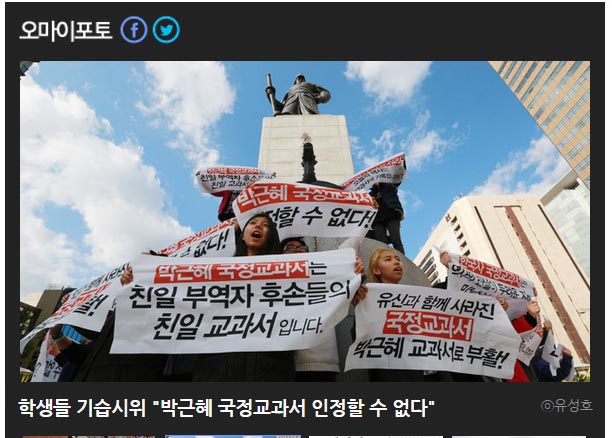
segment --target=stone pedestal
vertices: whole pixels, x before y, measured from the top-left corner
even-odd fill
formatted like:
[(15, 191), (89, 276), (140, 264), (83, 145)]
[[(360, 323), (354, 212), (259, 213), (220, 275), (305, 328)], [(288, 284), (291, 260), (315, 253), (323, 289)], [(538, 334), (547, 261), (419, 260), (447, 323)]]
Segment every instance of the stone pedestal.
[[(288, 116), (267, 117), (263, 119), (258, 168), (277, 172), (277, 180), (284, 182), (296, 182), (303, 179), (302, 155), (305, 135), (313, 146), (317, 162), (315, 170), (317, 180), (340, 184), (355, 175), (345, 117), (333, 115), (286, 115)], [(336, 380), (342, 382), (365, 382), (369, 381), (367, 370), (354, 370), (343, 372), (347, 351), (353, 340), (351, 333), (354, 323), (354, 310), (351, 305), (349, 315), (335, 327), (341, 371)], [(310, 248), (310, 252), (331, 250), (349, 246), (355, 248), (366, 267), (372, 253), (377, 246), (388, 247), (383, 243), (371, 239), (319, 238), (308, 237), (304, 239)], [(401, 255), (405, 270), (401, 283), (429, 287), (430, 283), (421, 270), (408, 259)]]
[(258, 168), (277, 172), (277, 180), (284, 182), (294, 182), (302, 180), (303, 175), (302, 160), (302, 149), (305, 134), (309, 137), (314, 149), (317, 162), (315, 169), (317, 180), (325, 181), (340, 184), (355, 174), (345, 116), (335, 115), (289, 115), (273, 117), (267, 117), (263, 119)]

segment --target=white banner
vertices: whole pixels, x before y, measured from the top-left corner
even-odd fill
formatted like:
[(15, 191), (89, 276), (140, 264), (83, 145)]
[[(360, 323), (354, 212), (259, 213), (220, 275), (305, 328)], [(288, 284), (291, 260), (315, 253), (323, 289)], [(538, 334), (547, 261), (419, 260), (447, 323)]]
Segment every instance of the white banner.
[(162, 353), (166, 354), (250, 351), (279, 351), (309, 348), (322, 342), (324, 336), (335, 328), (336, 324), (346, 317), (351, 300), (359, 286), (362, 277), (354, 273), (355, 251), (351, 248), (340, 250), (301, 254), (205, 259), (165, 259), (143, 256), (133, 262), (134, 282), (117, 299), (114, 341), (110, 353)]
[(526, 365), (529, 365), (539, 346), (542, 340), (543, 330), (540, 317), (538, 316), (536, 325), (533, 329), (519, 334), (521, 338), (521, 344), (519, 348), (519, 353), (517, 359)]
[(416, 286), (369, 283), (367, 297), (357, 305), (355, 310), (356, 328), (356, 340), (351, 346), (347, 355), (345, 370), (360, 368), (410, 369), (419, 370), (443, 370), (502, 378), (512, 378), (520, 339), (499, 303), (490, 297), (466, 294), (462, 292)]
[(493, 265), (467, 257), (449, 253), (451, 260), (448, 271), (448, 289), (490, 296), (497, 294), (497, 298), (504, 298), (509, 306), (507, 310), (508, 317), (513, 320), (525, 314), (529, 303), (534, 296), (533, 283), (516, 274)]
[[(53, 315), (31, 331), (20, 342), (20, 348), (21, 352), (32, 338), (41, 331), (60, 323), (79, 327), (95, 331), (100, 331), (108, 313), (111, 309), (116, 295), (122, 287), (120, 280), (121, 275), (130, 263), (127, 263), (97, 278), (86, 285), (72, 292), (69, 298)], [(194, 257), (229, 256), (234, 254), (236, 249), (234, 228), (231, 219), (207, 228), (159, 251), (159, 253), (174, 257), (186, 257), (190, 255)]]
[(390, 158), (379, 163), (358, 173), (340, 185), (347, 191), (368, 190), (374, 183), (381, 182), (397, 184), (402, 182), (406, 177), (405, 153), (400, 153)]
[(197, 171), (195, 175), (201, 190), (206, 193), (216, 193), (224, 191), (242, 191), (249, 183), (263, 179), (271, 180), (276, 178), (276, 173), (256, 168), (237, 166), (216, 166), (212, 167), (206, 167)]
[(234, 228), (232, 224), (232, 218), (207, 228), (172, 245), (157, 252), (172, 257), (214, 257), (233, 256), (236, 249)]
[(551, 375), (556, 377), (557, 371), (560, 367), (560, 363), (562, 352), (563, 347), (560, 343), (557, 347), (552, 331), (549, 331), (543, 347), (542, 355), (542, 359), (546, 360), (550, 365)]
[(372, 197), (364, 192), (351, 192), (311, 185), (274, 182), (258, 182), (243, 191), (233, 203), (234, 212), (242, 229), (253, 215), (266, 212), (276, 224), (281, 240), (290, 237), (301, 236), (324, 237), (365, 237), (376, 215)]
[(94, 331), (100, 331), (113, 304), (115, 297), (122, 287), (120, 280), (121, 275), (129, 264), (125, 263), (119, 267), (95, 279), (86, 285), (72, 292), (67, 300), (59, 309), (20, 340), (20, 349), (22, 353), (28, 342), (40, 331), (58, 324), (70, 325)]
[(59, 349), (48, 333), (47, 333), (43, 339), (38, 357), (34, 369), (31, 380), (33, 382), (57, 382), (62, 368), (55, 360), (55, 356), (60, 353)]

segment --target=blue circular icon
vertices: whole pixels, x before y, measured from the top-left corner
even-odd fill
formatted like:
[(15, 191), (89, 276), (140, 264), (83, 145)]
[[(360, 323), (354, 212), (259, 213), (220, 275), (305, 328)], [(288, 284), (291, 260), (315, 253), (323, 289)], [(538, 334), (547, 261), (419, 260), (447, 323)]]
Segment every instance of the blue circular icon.
[(152, 28), (152, 32), (155, 38), (161, 43), (166, 44), (174, 42), (178, 37), (180, 33), (180, 26), (177, 20), (170, 16), (162, 16), (157, 19), (154, 23)]
[[(129, 43), (135, 44), (141, 42), (146, 36), (148, 32), (148, 28), (146, 22), (141, 18), (137, 16), (130, 16), (124, 20), (121, 24), (120, 28), (120, 32), (123, 39)], [(126, 31), (126, 26), (127, 28), (127, 34)], [(126, 25), (131, 24), (128, 26)]]

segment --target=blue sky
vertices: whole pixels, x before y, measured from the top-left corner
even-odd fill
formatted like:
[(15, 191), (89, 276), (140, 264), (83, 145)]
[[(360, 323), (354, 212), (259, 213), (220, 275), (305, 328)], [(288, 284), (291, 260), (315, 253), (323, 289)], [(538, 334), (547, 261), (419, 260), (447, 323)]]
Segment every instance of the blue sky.
[(475, 194), (544, 193), (570, 168), (524, 108), (486, 61), (382, 62), (59, 62), (43, 61), (35, 65), (20, 82), (20, 219), (20, 298), (30, 300), (50, 284), (76, 287), (128, 260), (145, 248), (159, 249), (217, 222), (218, 199), (200, 193), (193, 176), (197, 167), (220, 164), (257, 167), (262, 118), (272, 114), (265, 96), (265, 74), (270, 73), (280, 101), (298, 73), (331, 91), (331, 101), (319, 107), (321, 114), (345, 114), (356, 172), (396, 153), (406, 152), (408, 177), (400, 186), (405, 215), (401, 230), (407, 257), (414, 258), (432, 230), (457, 196)]

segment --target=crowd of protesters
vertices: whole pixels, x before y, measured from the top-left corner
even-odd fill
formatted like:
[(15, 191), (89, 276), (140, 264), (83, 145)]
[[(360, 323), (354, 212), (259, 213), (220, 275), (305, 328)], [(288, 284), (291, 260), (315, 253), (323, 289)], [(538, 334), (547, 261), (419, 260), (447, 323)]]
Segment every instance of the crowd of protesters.
[[(63, 334), (61, 324), (53, 327), (48, 331), (61, 352), (55, 358), (62, 367), (61, 381), (285, 381), (335, 381), (340, 371), (337, 341), (333, 331), (319, 345), (304, 350), (191, 354), (111, 354), (110, 349), (113, 339), (115, 312), (111, 310), (100, 332), (80, 345)], [(403, 209), (397, 195), (398, 184), (380, 183), (373, 186), (369, 194), (376, 199), (378, 210), (371, 236), (384, 243), (394, 245), (377, 247), (367, 261), (368, 270), (366, 275), (364, 264), (358, 256), (353, 270), (362, 276), (364, 281), (352, 300), (352, 306), (358, 306), (368, 293), (367, 282), (376, 283), (399, 284), (406, 268), (403, 260), (404, 249), (399, 232)], [(235, 221), (236, 244), (235, 257), (306, 253), (310, 250), (301, 236), (294, 236), (281, 242), (275, 222), (267, 214), (256, 214), (247, 221), (242, 230)], [(388, 381), (502, 381), (495, 378), (455, 372), (395, 369), (369, 369), (368, 375), (371, 382)], [(573, 365), (571, 352), (566, 348), (562, 351), (561, 367), (554, 376), (549, 365), (537, 352), (529, 366), (516, 361), (514, 376), (508, 382), (543, 381), (560, 381), (567, 377)], [(536, 301), (531, 301), (525, 314), (511, 322), (518, 333), (532, 330), (537, 326), (540, 309)], [(233, 217), (229, 202), (234, 197), (229, 193), (223, 199), (219, 212), (219, 220)], [(121, 278), (121, 284), (126, 285), (133, 281), (133, 269), (127, 268)], [(448, 268), (450, 257), (447, 252), (441, 252), (440, 262)], [(548, 320), (544, 325), (543, 345), (547, 335), (553, 328)], [(435, 288), (447, 288), (447, 281), (435, 284)], [(506, 300), (498, 299), (502, 309), (507, 310)], [(151, 251), (152, 256), (162, 255)]]

